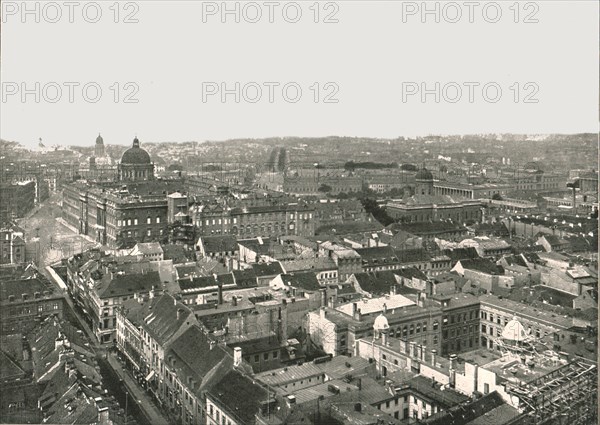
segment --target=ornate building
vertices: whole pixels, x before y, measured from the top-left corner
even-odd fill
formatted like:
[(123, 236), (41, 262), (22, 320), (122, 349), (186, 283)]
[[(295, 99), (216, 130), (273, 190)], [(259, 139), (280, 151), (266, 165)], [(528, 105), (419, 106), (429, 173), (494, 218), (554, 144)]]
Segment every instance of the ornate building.
[(150, 156), (147, 151), (141, 148), (137, 136), (133, 141), (132, 147), (124, 152), (122, 156), (121, 161), (118, 167), (118, 175), (120, 181), (145, 181), (154, 179), (154, 165), (151, 161)]

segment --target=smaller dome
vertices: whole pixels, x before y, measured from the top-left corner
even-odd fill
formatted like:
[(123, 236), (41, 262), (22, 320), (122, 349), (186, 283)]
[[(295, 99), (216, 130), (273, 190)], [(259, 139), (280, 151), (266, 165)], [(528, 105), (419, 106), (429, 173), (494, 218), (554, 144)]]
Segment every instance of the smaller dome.
[(99, 134), (96, 140), (96, 144), (103, 144), (103, 139), (100, 134)]
[(387, 319), (382, 313), (375, 319), (374, 326), (374, 330), (379, 331), (387, 331), (389, 328), (389, 324)]
[(512, 341), (521, 342), (527, 339), (528, 333), (515, 315), (506, 325), (503, 330), (501, 335), (504, 339)]
[(422, 168), (424, 169), (419, 170), (416, 175), (415, 178), (417, 180), (432, 180), (434, 179), (432, 173), (428, 170), (426, 168)]

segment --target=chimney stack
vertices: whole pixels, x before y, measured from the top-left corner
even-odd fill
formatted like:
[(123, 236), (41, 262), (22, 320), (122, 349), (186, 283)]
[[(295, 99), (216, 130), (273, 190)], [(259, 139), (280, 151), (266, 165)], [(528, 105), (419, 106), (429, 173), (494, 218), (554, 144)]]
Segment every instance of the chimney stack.
[(422, 345), (421, 350), (422, 356), (422, 360), (424, 364), (426, 361), (426, 352), (427, 354), (426, 346), (424, 345)]
[(222, 305), (223, 303), (223, 286), (221, 282), (219, 282), (218, 285), (218, 305)]
[(456, 368), (457, 359), (457, 355), (455, 354), (451, 354), (449, 358), (450, 358), (450, 369), (455, 370)]
[(357, 312), (357, 303), (355, 302), (353, 302), (352, 307), (352, 316), (355, 317)]
[(234, 367), (240, 367), (242, 362), (242, 348), (240, 347), (235, 347), (234, 350)]
[(184, 310), (180, 308), (178, 309), (177, 310), (177, 320), (180, 320), (184, 311)]
[(382, 345), (387, 346), (388, 344), (388, 335), (387, 331), (382, 331), (381, 333)]
[(321, 306), (323, 307), (327, 305), (327, 298), (326, 289), (324, 288), (320, 290), (321, 294)]
[(436, 357), (437, 353), (437, 351), (438, 350), (434, 349), (432, 350), (431, 351), (431, 365), (434, 366), (435, 366)]

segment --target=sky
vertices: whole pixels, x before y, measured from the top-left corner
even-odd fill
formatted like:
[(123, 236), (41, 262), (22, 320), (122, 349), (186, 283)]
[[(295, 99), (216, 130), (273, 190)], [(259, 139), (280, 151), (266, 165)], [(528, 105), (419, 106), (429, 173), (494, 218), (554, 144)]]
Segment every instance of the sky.
[(516, 133), (532, 134), (598, 132), (598, 62), (598, 1), (485, 2), (419, 2), (371, 1), (226, 2), (177, 1), (75, 2), (71, 9), (63, 2), (26, 2), (2, 1), (0, 137), (34, 147), (40, 138), (48, 145), (92, 145), (100, 132), (107, 144), (129, 144), (136, 134), (142, 142), (169, 142), (293, 136), (315, 137), (332, 135), (387, 138), (433, 134)]

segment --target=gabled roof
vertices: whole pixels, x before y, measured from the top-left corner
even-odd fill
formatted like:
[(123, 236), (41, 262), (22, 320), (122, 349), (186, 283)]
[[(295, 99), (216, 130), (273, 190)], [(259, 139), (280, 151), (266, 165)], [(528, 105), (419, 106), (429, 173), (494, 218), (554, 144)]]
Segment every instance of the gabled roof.
[(210, 340), (210, 339), (199, 326), (193, 326), (187, 329), (170, 344), (169, 348), (165, 354), (165, 362), (171, 367), (177, 370), (179, 376), (184, 383), (188, 382), (188, 377), (194, 380), (197, 385), (194, 389), (197, 395), (208, 385), (215, 380), (219, 380), (231, 369), (233, 362), (230, 352), (227, 348)]
[(363, 291), (376, 295), (389, 294), (392, 286), (396, 286), (397, 282), (396, 277), (392, 271), (379, 271), (366, 273), (368, 272), (355, 273), (354, 276), (358, 284)]
[(154, 286), (159, 287), (161, 286), (160, 274), (156, 271), (148, 271), (141, 273), (132, 273), (118, 274), (111, 279), (109, 274), (106, 276), (98, 290), (98, 294), (100, 298), (111, 298), (131, 295), (142, 292), (149, 292)]
[(475, 270), (483, 273), (496, 275), (500, 275), (504, 274), (504, 268), (498, 265), (487, 259), (478, 258), (476, 259), (466, 259), (460, 260), (460, 263), (464, 269)]
[(179, 303), (169, 294), (164, 294), (156, 298), (153, 298), (149, 304), (145, 305), (144, 318), (141, 325), (158, 343), (164, 347), (169, 340), (177, 333), (184, 324), (188, 323), (192, 320), (195, 321), (195, 317), (192, 311), (183, 304)]
[(261, 408), (261, 403), (267, 401), (269, 397), (269, 392), (251, 379), (236, 370), (233, 370), (225, 375), (222, 380), (209, 389), (209, 396), (217, 401), (220, 406), (224, 407), (229, 415), (233, 416), (240, 423), (250, 425), (256, 422), (255, 417)]
[(262, 277), (273, 276), (278, 275), (284, 273), (280, 263), (278, 262), (273, 262), (269, 263), (256, 263), (251, 265), (257, 277)]
[(354, 250), (360, 255), (363, 264), (376, 265), (397, 263), (398, 259), (395, 254), (393, 249), (389, 246), (384, 246), (382, 247), (358, 248)]
[(236, 286), (240, 288), (256, 287), (258, 285), (257, 280), (256, 274), (253, 268), (249, 268), (251, 269), (233, 270), (233, 275)]
[(293, 272), (286, 274), (281, 274), (281, 278), (284, 284), (309, 291), (316, 291), (321, 288), (315, 273), (311, 272)]

